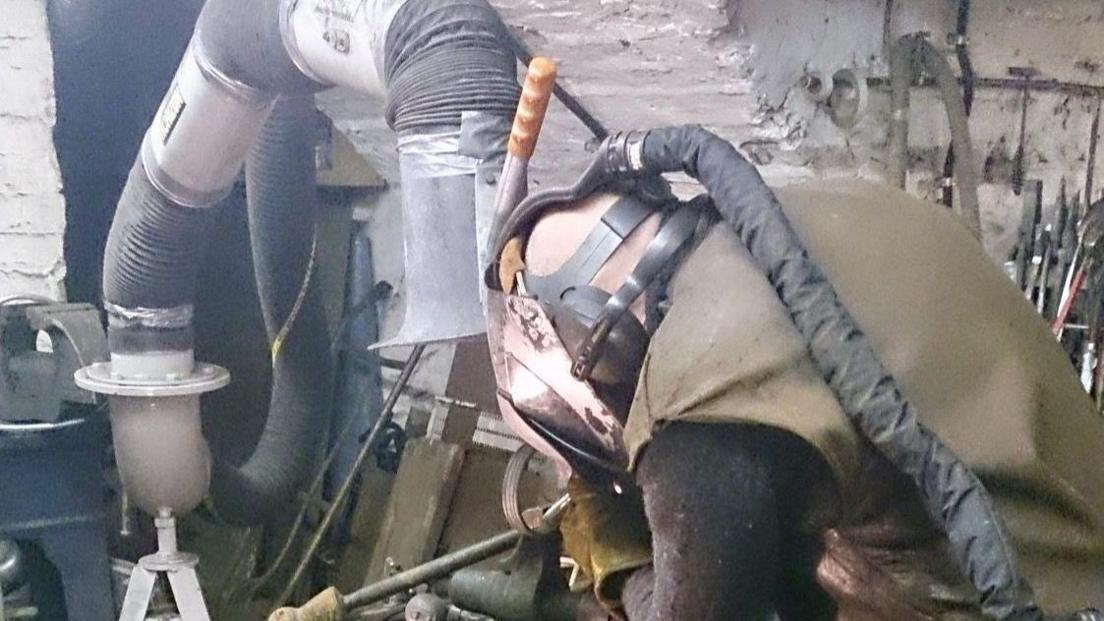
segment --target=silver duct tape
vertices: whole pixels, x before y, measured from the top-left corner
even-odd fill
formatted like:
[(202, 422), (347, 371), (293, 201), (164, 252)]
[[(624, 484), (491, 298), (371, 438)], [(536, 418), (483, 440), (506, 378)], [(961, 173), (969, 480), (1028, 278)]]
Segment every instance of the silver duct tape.
[(420, 178), (465, 175), (474, 175), (480, 162), (479, 158), (461, 154), (459, 149), (461, 130), (458, 128), (454, 131), (402, 136), (398, 139), (398, 149), (403, 178)]
[(307, 76), (321, 83), (345, 86), (383, 97), (386, 93), (384, 74), (384, 48), (388, 30), (396, 13), (408, 0), (284, 0), (280, 16), (280, 28), (285, 48), (296, 66)]
[[(506, 146), (512, 125), (512, 118), (481, 112), (464, 112), (462, 116), (459, 140), (459, 152), (479, 160), (475, 177), (475, 215), (479, 273), (482, 283), (482, 275), (488, 264), (487, 248), (495, 216), (500, 184), (506, 184), (505, 192), (510, 195), (524, 194), (526, 181), (523, 169), (520, 175), (504, 168), (507, 152)], [(480, 298), (484, 302), (484, 288), (480, 286)]]
[(130, 308), (117, 305), (104, 301), (104, 308), (108, 314), (110, 323), (116, 327), (135, 327), (158, 328), (163, 329), (185, 327), (191, 324), (194, 316), (194, 306), (190, 304), (169, 308), (148, 308), (138, 307)]
[(158, 190), (178, 204), (190, 207), (206, 207), (218, 202), (228, 194), (243, 165), (246, 155), (256, 139), (276, 97), (233, 80), (208, 62), (195, 35), (143, 141), (141, 159), (148, 178)]

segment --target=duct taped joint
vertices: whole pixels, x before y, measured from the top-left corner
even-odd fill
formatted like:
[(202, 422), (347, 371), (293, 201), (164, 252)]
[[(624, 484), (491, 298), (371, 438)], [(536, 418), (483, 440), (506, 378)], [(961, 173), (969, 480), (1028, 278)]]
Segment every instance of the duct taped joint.
[(108, 316), (108, 335), (109, 347), (113, 354), (124, 353), (130, 354), (160, 352), (179, 352), (191, 350), (194, 338), (193, 319), (195, 306), (188, 304), (165, 308), (149, 308), (143, 307), (129, 308), (104, 301), (104, 308)]
[[(482, 112), (464, 112), (462, 117), (458, 148), (459, 153), (478, 159), (475, 180), (475, 218), (479, 273), (483, 273), (488, 266), (487, 249), (495, 212), (495, 204), (506, 158), (506, 150), (512, 119), (498, 115)], [(481, 301), (485, 304), (485, 289), (479, 286)]]
[(274, 96), (232, 79), (212, 65), (203, 51), (198, 30), (143, 141), (141, 152), (142, 164), (150, 181), (160, 192), (184, 207), (208, 207), (222, 200), (229, 192), (275, 100)]
[(387, 94), (384, 81), (384, 48), (388, 30), (398, 10), (405, 4), (407, 0), (386, 0), (368, 3), (353, 2), (346, 0), (284, 0), (280, 12), (280, 33), (287, 52), (295, 66), (307, 76), (320, 83), (345, 85), (381, 97)]

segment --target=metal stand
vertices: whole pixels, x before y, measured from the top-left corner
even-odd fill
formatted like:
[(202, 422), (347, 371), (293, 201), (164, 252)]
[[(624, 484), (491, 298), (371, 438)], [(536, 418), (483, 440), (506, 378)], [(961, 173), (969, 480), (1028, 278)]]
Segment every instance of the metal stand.
[(132, 571), (119, 621), (145, 621), (158, 574), (164, 573), (168, 580), (174, 597), (181, 621), (211, 621), (209, 616), (195, 569), (198, 564), (198, 557), (194, 554), (178, 551), (177, 544), (175, 520), (170, 512), (164, 511), (154, 520), (157, 529), (158, 549), (157, 553), (143, 557)]

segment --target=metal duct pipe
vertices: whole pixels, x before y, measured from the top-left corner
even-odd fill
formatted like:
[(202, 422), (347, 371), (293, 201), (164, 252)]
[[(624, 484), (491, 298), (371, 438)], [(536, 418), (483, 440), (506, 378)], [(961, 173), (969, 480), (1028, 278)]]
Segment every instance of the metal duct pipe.
[[(419, 330), (399, 336), (401, 342), (422, 342), (478, 333), (483, 327), (478, 301), (477, 230), (490, 219), (495, 183), (519, 90), (505, 27), (486, 0), (404, 0), (368, 4), (347, 15), (324, 0), (209, 0), (201, 13), (193, 39), (146, 136), (119, 203), (105, 254), (103, 287), (114, 373), (134, 381), (148, 381), (143, 360), (172, 359), (172, 377), (193, 366), (192, 310), (196, 272), (210, 220), (208, 210), (229, 192), (278, 97), (302, 96), (332, 85), (345, 85), (388, 97), (388, 122), (400, 132), (404, 203), (404, 228), (415, 234), (407, 237), (408, 273), (408, 319), (419, 301), (453, 294), (451, 308), (476, 308), (467, 319), (480, 327), (454, 326), (444, 332)], [(240, 499), (242, 511), (234, 521), (256, 522), (293, 490), (309, 460), (298, 460), (278, 471), (244, 467), (231, 477), (258, 495)], [(262, 440), (249, 464), (273, 462), (266, 452), (310, 442), (309, 433), (278, 442)], [(430, 252), (442, 245), (438, 224), (449, 222), (450, 257)], [(443, 275), (415, 294), (412, 279), (423, 272)], [(145, 452), (142, 446), (116, 446), (118, 453)], [(195, 484), (207, 474), (198, 469), (189, 475)], [(286, 378), (291, 385), (302, 381), (299, 376)], [(225, 489), (221, 473), (215, 491)], [(157, 460), (140, 460), (156, 468)], [(304, 417), (308, 408), (295, 406)]]
[(890, 181), (900, 188), (905, 188), (909, 163), (908, 147), (910, 100), (910, 89), (918, 71), (922, 68), (931, 74), (936, 81), (945, 107), (951, 134), (954, 153), (954, 177), (959, 188), (959, 214), (964, 218), (966, 227), (980, 240), (981, 234), (980, 215), (973, 147), (969, 131), (967, 110), (955, 76), (949, 64), (939, 51), (920, 34), (902, 36), (892, 48), (890, 62), (891, 90), (891, 116), (888, 146), (890, 154), (889, 171)]

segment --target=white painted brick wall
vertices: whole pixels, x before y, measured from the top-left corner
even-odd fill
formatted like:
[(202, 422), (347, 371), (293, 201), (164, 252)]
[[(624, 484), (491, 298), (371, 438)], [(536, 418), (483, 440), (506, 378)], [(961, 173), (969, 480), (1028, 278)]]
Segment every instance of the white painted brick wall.
[(52, 56), (44, 0), (4, 0), (0, 20), (0, 296), (21, 293), (43, 294), (58, 298), (63, 297), (62, 280), (64, 276), (63, 241), (65, 226), (65, 206), (52, 135), (55, 117)]

